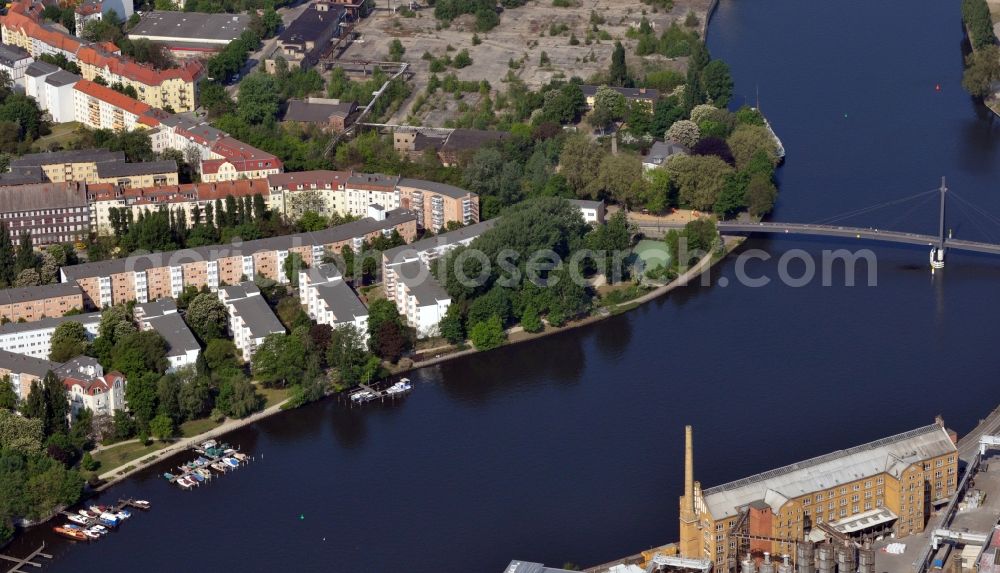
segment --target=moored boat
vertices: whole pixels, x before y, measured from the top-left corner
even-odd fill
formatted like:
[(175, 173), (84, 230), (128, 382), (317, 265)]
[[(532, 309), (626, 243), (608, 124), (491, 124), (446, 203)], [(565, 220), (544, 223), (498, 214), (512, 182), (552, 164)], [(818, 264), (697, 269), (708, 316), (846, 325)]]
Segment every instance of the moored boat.
[(87, 518), (81, 515), (69, 515), (68, 518), (71, 522), (82, 525), (86, 525), (89, 521)]
[(135, 507), (145, 510), (149, 509), (151, 506), (150, 502), (146, 500), (134, 500), (130, 503)]
[(90, 538), (83, 532), (79, 530), (67, 527), (60, 527), (58, 526), (53, 528), (54, 532), (70, 539), (81, 541), (88, 541)]

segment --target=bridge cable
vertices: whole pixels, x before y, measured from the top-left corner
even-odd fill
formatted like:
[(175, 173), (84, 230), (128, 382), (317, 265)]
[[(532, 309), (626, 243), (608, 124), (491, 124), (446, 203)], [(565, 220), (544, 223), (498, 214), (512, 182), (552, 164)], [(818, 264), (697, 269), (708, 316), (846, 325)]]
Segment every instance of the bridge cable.
[(904, 212), (889, 221), (883, 225), (880, 225), (879, 228), (883, 228), (886, 230), (890, 230), (897, 224), (912, 215), (915, 211), (929, 203), (935, 198), (933, 194), (928, 194), (924, 199), (916, 203)]
[(1000, 227), (1000, 218), (988, 212), (984, 209), (974, 204), (952, 190), (948, 193), (958, 201), (966, 205), (975, 212), (987, 219), (992, 223)]
[[(973, 209), (974, 206), (967, 201), (963, 199), (954, 203), (966, 216), (969, 222), (981, 232), (986, 239), (992, 242), (995, 242), (995, 233), (996, 229), (992, 226), (988, 228), (975, 216), (977, 214)], [(980, 214), (980, 216), (985, 216), (985, 214)]]
[(863, 208), (828, 217), (816, 221), (811, 224), (824, 224), (828, 225), (842, 220), (871, 212), (879, 209), (904, 203), (939, 191), (938, 189), (934, 189), (922, 192), (906, 197), (889, 201)]

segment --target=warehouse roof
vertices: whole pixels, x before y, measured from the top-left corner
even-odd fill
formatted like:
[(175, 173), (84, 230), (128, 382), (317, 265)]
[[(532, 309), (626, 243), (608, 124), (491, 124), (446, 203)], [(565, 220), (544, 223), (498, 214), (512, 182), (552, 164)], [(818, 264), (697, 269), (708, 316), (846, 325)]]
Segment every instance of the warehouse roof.
[(287, 108), (283, 118), (284, 121), (293, 121), (309, 123), (327, 123), (332, 116), (346, 117), (356, 109), (356, 102), (334, 102), (333, 100), (317, 101), (318, 98), (309, 98), (305, 100), (289, 100)]
[(212, 41), (224, 44), (236, 39), (246, 30), (251, 20), (250, 15), (240, 14), (218, 14), (170, 11), (154, 11), (144, 14), (139, 23), (127, 33), (130, 38), (145, 38), (157, 41), (165, 41), (176, 40), (184, 43)]
[(9, 186), (0, 186), (0, 212), (7, 213), (46, 209), (56, 209), (72, 207), (87, 207), (86, 187), (82, 184), (74, 182), (62, 183), (39, 183)]
[(160, 253), (153, 253), (125, 258), (81, 264), (61, 268), (64, 280), (76, 280), (88, 277), (105, 276), (124, 272), (141, 271), (170, 264), (177, 265), (194, 262), (217, 260), (224, 257), (245, 256), (260, 252), (276, 250), (286, 250), (293, 246), (310, 245), (326, 245), (364, 236), (372, 232), (391, 228), (405, 222), (415, 220), (415, 214), (402, 210), (389, 211), (385, 220), (377, 221), (371, 218), (367, 218), (319, 231), (294, 234), (243, 242), (239, 244), (214, 245)]
[(762, 500), (776, 510), (789, 499), (882, 473), (898, 478), (905, 469), (914, 463), (956, 451), (956, 447), (945, 428), (937, 423), (844, 450), (838, 451), (728, 483), (703, 490), (704, 501), (714, 519), (736, 515), (740, 507)]

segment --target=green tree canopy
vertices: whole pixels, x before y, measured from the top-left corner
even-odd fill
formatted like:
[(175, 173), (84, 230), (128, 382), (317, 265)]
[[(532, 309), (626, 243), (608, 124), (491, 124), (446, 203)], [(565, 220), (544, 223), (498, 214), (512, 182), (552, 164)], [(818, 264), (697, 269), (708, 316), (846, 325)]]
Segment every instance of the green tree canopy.
[(83, 353), (86, 348), (88, 340), (88, 334), (82, 323), (75, 321), (66, 321), (57, 326), (52, 335), (49, 359), (55, 362), (63, 363)]

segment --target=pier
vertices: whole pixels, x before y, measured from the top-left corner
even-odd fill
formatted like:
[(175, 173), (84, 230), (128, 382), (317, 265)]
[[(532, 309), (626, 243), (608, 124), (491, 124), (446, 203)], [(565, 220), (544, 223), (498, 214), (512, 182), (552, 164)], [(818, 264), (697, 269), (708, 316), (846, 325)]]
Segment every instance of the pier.
[[(147, 510), (150, 506), (141, 504), (131, 498), (121, 499), (115, 504), (106, 508), (107, 512), (116, 514), (124, 509), (131, 508), (142, 510)], [(59, 513), (65, 517), (86, 517), (87, 521), (86, 527), (91, 527), (97, 525), (103, 525), (98, 518), (90, 518), (78, 513), (74, 513), (67, 511), (62, 511)]]
[(379, 389), (374, 386), (364, 383), (359, 383), (359, 390), (352, 391), (349, 395), (349, 399), (352, 404), (362, 404), (376, 400), (380, 400), (384, 402), (386, 398), (393, 399), (401, 397), (409, 392), (413, 388), (408, 378), (403, 378), (392, 385), (385, 389)]
[(200, 456), (195, 460), (182, 466), (178, 466), (179, 474), (166, 473), (162, 476), (171, 484), (175, 484), (185, 489), (189, 489), (204, 482), (211, 480), (214, 475), (208, 469), (214, 469), (220, 473), (234, 470), (252, 458), (225, 444), (216, 444), (214, 440), (210, 440), (190, 449)]
[(21, 558), (17, 558), (2, 554), (0, 554), (0, 560), (14, 563), (14, 565), (7, 569), (5, 573), (27, 573), (24, 567), (28, 566), (36, 568), (41, 568), (42, 564), (33, 560), (39, 557), (47, 559), (52, 559), (52, 555), (44, 552), (45, 548), (45, 543), (43, 542), (40, 547), (25, 557)]

